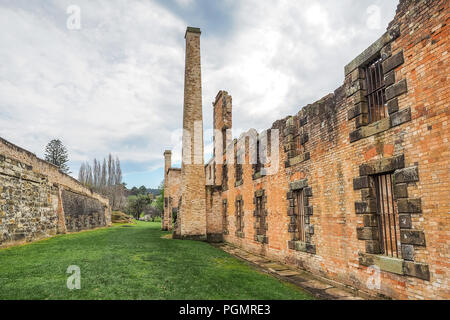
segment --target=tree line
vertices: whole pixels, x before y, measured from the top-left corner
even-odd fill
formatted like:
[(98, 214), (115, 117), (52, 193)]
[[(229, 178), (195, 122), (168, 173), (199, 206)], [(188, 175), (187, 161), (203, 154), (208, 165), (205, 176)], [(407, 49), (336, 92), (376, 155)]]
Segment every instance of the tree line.
[[(110, 153), (107, 158), (105, 158), (101, 161), (94, 159), (91, 165), (88, 161), (81, 164), (78, 175), (78, 181), (93, 191), (107, 197), (113, 210), (124, 211), (133, 216), (134, 218), (139, 219), (142, 214), (151, 216), (152, 220), (156, 217), (161, 215), (163, 211), (163, 183), (156, 189), (147, 189), (144, 185), (138, 188), (134, 187), (130, 190), (126, 189), (126, 184), (122, 182), (122, 173), (120, 160), (116, 155), (115, 159)], [(47, 145), (45, 151), (45, 160), (59, 167), (59, 171), (69, 174), (68, 159), (68, 153), (66, 148), (59, 139), (53, 139)]]
[(110, 204), (113, 210), (120, 210), (126, 205), (125, 190), (126, 190), (125, 186), (122, 182), (122, 172), (119, 157), (113, 158), (112, 154), (108, 154), (110, 155), (101, 162), (94, 158), (92, 165), (87, 161), (81, 164), (78, 176), (78, 180), (83, 184), (94, 191), (106, 197), (110, 200)]

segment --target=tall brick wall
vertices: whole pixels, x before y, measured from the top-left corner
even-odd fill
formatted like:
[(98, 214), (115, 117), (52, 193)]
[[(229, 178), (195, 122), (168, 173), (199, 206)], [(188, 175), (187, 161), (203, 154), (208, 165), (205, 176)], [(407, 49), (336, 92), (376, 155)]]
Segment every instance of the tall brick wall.
[(58, 168), (38, 158), (33, 154), (0, 138), (0, 246), (7, 246), (19, 243), (33, 241), (60, 233), (76, 231), (110, 225), (111, 221), (111, 214), (108, 200), (92, 192), (70, 176), (59, 172)]
[[(206, 197), (207, 233), (217, 235), (221, 227), (224, 240), (249, 250), (304, 269), (374, 295), (381, 295), (399, 299), (449, 299), (450, 251), (449, 206), (449, 137), (448, 34), (449, 2), (444, 0), (428, 1), (400, 0), (395, 18), (381, 37), (344, 68), (345, 77), (343, 85), (318, 101), (301, 108), (298, 113), (275, 122), (271, 129), (279, 130), (279, 170), (273, 175), (262, 176), (250, 161), (249, 139), (252, 129), (230, 144), (227, 152), (214, 150), (215, 157), (205, 168), (215, 167), (214, 179), (205, 179)], [(379, 218), (381, 193), (377, 193), (375, 182), (376, 176), (390, 174), (392, 181), (392, 203), (396, 215), (398, 256), (383, 254), (379, 238), (383, 229)], [(386, 118), (370, 122), (366, 68), (375, 60), (379, 62), (378, 73), (385, 85)], [(226, 91), (220, 91), (214, 102), (214, 128), (219, 131), (231, 128), (231, 98)], [(245, 163), (242, 167), (242, 179), (235, 179), (238, 171), (229, 151), (246, 141)], [(298, 234), (298, 204), (301, 200), (304, 215), (302, 240)], [(374, 286), (374, 269), (380, 272), (380, 287)], [(268, 145), (268, 152), (273, 154), (275, 146)], [(181, 197), (187, 191), (181, 187)], [(257, 211), (256, 203), (263, 204)]]
[[(395, 18), (382, 37), (345, 67), (345, 80), (342, 86), (322, 99), (301, 109), (296, 115), (275, 122), (272, 128), (280, 130), (280, 170), (273, 176), (255, 177), (247, 149), (242, 184), (236, 182), (236, 165), (229, 165), (227, 187), (213, 196), (228, 204), (217, 210), (216, 215), (223, 217), (225, 207), (224, 237), (227, 241), (277, 260), (304, 268), (324, 277), (335, 280), (375, 295), (380, 294), (398, 299), (450, 299), (449, 270), (449, 194), (448, 175), (449, 161), (448, 138), (449, 103), (448, 70), (448, 1), (405, 1), (401, 0)], [(376, 215), (375, 191), (370, 179), (374, 174), (391, 173), (399, 228), (399, 258), (380, 255)], [(363, 68), (378, 55), (381, 59), (389, 114), (386, 118), (369, 124), (367, 114), (367, 90)], [(303, 192), (305, 219), (305, 241), (297, 241), (294, 236), (293, 193), (299, 190)], [(264, 195), (264, 208), (267, 213), (265, 235), (258, 234), (259, 218), (255, 212), (255, 198), (258, 193)], [(380, 268), (381, 288), (367, 286), (372, 276), (370, 266)], [(243, 230), (237, 231), (237, 201), (243, 201)], [(222, 113), (218, 106), (215, 110), (214, 122), (220, 124)], [(216, 179), (220, 179), (221, 166), (216, 165)]]

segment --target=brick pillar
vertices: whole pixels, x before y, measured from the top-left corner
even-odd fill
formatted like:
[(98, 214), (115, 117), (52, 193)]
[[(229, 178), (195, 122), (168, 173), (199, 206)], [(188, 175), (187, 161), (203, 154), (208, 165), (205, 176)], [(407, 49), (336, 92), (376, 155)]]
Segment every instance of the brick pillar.
[(203, 134), (202, 105), (201, 73), (200, 52), (200, 36), (201, 32), (199, 28), (188, 27), (185, 34), (186, 44), (185, 71), (184, 106), (183, 111), (183, 150), (181, 172), (181, 205), (176, 229), (174, 233), (174, 238), (202, 240), (206, 240), (206, 219), (205, 180)]
[(58, 188), (58, 201), (57, 214), (58, 218), (57, 229), (57, 233), (60, 234), (65, 234), (67, 231), (65, 221), (65, 217), (63, 205), (62, 196), (62, 191), (63, 189), (60, 185)]
[(232, 140), (232, 136), (230, 131), (232, 127), (232, 97), (225, 91), (221, 90), (217, 95), (215, 100), (213, 103), (214, 135), (214, 144), (213, 155), (215, 159), (214, 185), (218, 186), (223, 185), (222, 179), (223, 177), (223, 165), (226, 161), (226, 155), (225, 151), (227, 146)]
[(164, 211), (162, 219), (162, 230), (171, 230), (172, 228), (172, 224), (170, 220), (171, 215), (170, 214), (170, 209), (169, 200), (168, 200), (170, 196), (169, 192), (169, 188), (168, 171), (171, 167), (171, 157), (172, 153), (170, 150), (166, 150), (164, 153), (165, 164), (164, 169)]

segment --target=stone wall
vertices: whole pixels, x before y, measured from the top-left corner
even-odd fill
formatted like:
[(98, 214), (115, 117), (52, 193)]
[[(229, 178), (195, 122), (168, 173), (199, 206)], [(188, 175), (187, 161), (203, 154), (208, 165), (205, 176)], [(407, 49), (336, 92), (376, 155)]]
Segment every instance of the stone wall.
[(105, 206), (99, 201), (93, 198), (67, 190), (63, 190), (62, 195), (62, 200), (65, 217), (65, 223), (67, 231), (72, 232), (106, 226), (105, 211)]
[[(167, 230), (172, 230), (172, 223), (175, 211), (178, 217), (179, 208), (181, 200), (180, 198), (181, 170), (176, 168), (169, 168), (167, 176), (168, 182), (167, 191), (168, 189), (167, 205), (166, 209), (167, 215), (167, 219), (166, 223), (167, 227)], [(166, 207), (166, 202), (165, 205)]]
[(0, 138), (0, 246), (7, 246), (36, 240), (60, 233), (76, 231), (103, 226), (111, 225), (111, 214), (108, 200), (84, 187), (76, 179), (60, 172), (57, 167), (36, 157), (33, 153), (27, 151)]
[(0, 246), (13, 242), (30, 241), (35, 239), (53, 235), (57, 233), (57, 222), (58, 218), (55, 213), (57, 209), (58, 199), (58, 189), (51, 184), (46, 177), (37, 173), (31, 171), (30, 167), (13, 159), (0, 156)]
[[(381, 295), (399, 299), (449, 299), (450, 258), (449, 201), (450, 188), (448, 182), (449, 155), (448, 66), (448, 1), (413, 1), (401, 0), (394, 19), (382, 37), (345, 67), (345, 80), (342, 86), (319, 101), (301, 108), (297, 114), (275, 122), (272, 128), (280, 130), (279, 170), (276, 174), (263, 177), (255, 174), (247, 149), (242, 181), (237, 181), (235, 164), (227, 164), (227, 181), (221, 182), (223, 166), (217, 163), (215, 172), (216, 187), (222, 186), (222, 192), (211, 193), (213, 203), (223, 204), (214, 214), (224, 219), (223, 230), (225, 240), (246, 249), (310, 271), (374, 295)], [(378, 238), (379, 225), (376, 219), (376, 193), (370, 181), (372, 176), (386, 173), (392, 174), (395, 206), (399, 225), (399, 257), (389, 257), (380, 253)], [(381, 57), (389, 115), (379, 121), (368, 123), (367, 89), (363, 68), (376, 57)], [(292, 236), (296, 232), (293, 192), (302, 189), (305, 218), (305, 240), (299, 241)], [(264, 238), (257, 234), (259, 217), (255, 213), (255, 196), (263, 192), (266, 227)], [(370, 265), (380, 269), (381, 288), (367, 286), (372, 277)], [(243, 206), (243, 231), (236, 230), (237, 216), (235, 202), (240, 200)], [(216, 100), (214, 121), (220, 124), (223, 113)]]

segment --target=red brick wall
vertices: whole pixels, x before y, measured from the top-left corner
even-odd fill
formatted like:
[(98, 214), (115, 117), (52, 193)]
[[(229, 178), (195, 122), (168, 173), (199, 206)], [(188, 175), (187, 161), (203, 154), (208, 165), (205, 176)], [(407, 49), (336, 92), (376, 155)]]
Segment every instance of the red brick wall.
[[(228, 190), (222, 192), (222, 199), (228, 200), (228, 231), (225, 240), (280, 261), (305, 268), (315, 273), (373, 294), (380, 294), (398, 299), (450, 299), (449, 271), (449, 197), (448, 104), (449, 100), (448, 73), (448, 1), (405, 1), (401, 0), (396, 15), (382, 41), (382, 53), (394, 68), (395, 78), (388, 94), (392, 102), (397, 99), (398, 110), (376, 128), (364, 125), (364, 115), (350, 118), (349, 113), (358, 101), (358, 90), (363, 90), (364, 84), (354, 66), (370, 56), (367, 52), (346, 67), (346, 77), (343, 86), (321, 100), (300, 110), (291, 121), (306, 120), (297, 133), (309, 135), (302, 142), (302, 147), (285, 151), (286, 135), (286, 119), (275, 122), (273, 128), (280, 128), (280, 170), (277, 174), (254, 180), (252, 166), (244, 165), (244, 184), (235, 188), (235, 170), (231, 165), (228, 171)], [(355, 202), (362, 202), (362, 192), (354, 189), (353, 181), (361, 175), (359, 167), (399, 156), (404, 156), (403, 168), (418, 167), (418, 180), (407, 184), (408, 199), (420, 199), (422, 212), (408, 214), (412, 222), (411, 230), (425, 235), (425, 245), (414, 245), (414, 261), (411, 265), (426, 265), (430, 280), (411, 275), (411, 269), (403, 275), (381, 270), (381, 288), (371, 290), (366, 284), (369, 279), (369, 271), (362, 261), (360, 253), (367, 253), (367, 242), (358, 233), (357, 228), (366, 228), (363, 219), (365, 215), (356, 213)], [(314, 229), (308, 244), (310, 250), (305, 252), (288, 249), (291, 234), (287, 231), (290, 219), (287, 213), (289, 205), (287, 197), (290, 182), (305, 179), (312, 193), (308, 205), (311, 209), (310, 224)], [(267, 244), (255, 241), (253, 196), (256, 190), (265, 189), (268, 214)], [(244, 239), (235, 235), (235, 199), (241, 195), (244, 202)], [(356, 128), (359, 120), (364, 126)], [(407, 88), (401, 87), (405, 79)], [(377, 48), (379, 42), (371, 48)], [(286, 161), (292, 162), (286, 167)]]

